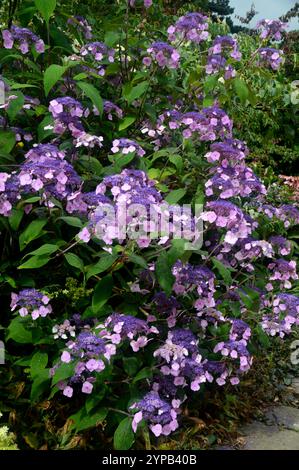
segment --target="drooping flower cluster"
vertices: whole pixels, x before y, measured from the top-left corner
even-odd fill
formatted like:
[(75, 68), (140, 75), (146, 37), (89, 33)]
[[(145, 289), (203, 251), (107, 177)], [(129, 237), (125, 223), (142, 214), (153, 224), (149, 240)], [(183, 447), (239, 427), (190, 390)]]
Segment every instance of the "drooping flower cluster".
[(96, 209), (100, 204), (107, 204), (111, 203), (111, 200), (105, 196), (101, 194), (95, 194), (95, 192), (87, 192), (75, 191), (77, 192), (70, 194), (67, 198), (66, 212), (70, 213), (74, 213), (88, 215), (89, 212)]
[(199, 140), (204, 141), (212, 141), (218, 139), (224, 139), (227, 137), (231, 137), (232, 126), (232, 122), (224, 111), (216, 106), (211, 106), (213, 107), (204, 108), (199, 112), (190, 112), (183, 114), (180, 121), (181, 125), (184, 129), (182, 133), (185, 138), (190, 138), (193, 134), (198, 135)]
[(206, 72), (208, 75), (212, 75), (222, 71), (223, 69), (224, 73), (224, 79), (227, 80), (236, 76), (236, 72), (234, 69), (230, 64), (226, 65), (227, 64), (227, 60), (219, 54), (210, 54), (207, 59), (207, 63), (205, 68)]
[(6, 217), (10, 215), (14, 203), (20, 198), (19, 191), (19, 185), (16, 179), (15, 174), (11, 173), (0, 172), (0, 214), (6, 216)]
[(258, 64), (263, 66), (272, 68), (274, 70), (278, 70), (283, 60), (282, 55), (283, 57), (283, 51), (274, 48), (266, 47), (264, 48), (260, 48), (258, 52)]
[(109, 63), (113, 63), (114, 61), (115, 50), (111, 48), (108, 48), (107, 45), (101, 42), (93, 42), (85, 45), (81, 48), (80, 53), (82, 57), (85, 57), (92, 56), (95, 61), (100, 61), (107, 60)]
[(172, 405), (160, 398), (159, 394), (155, 391), (151, 391), (143, 397), (143, 399), (133, 404), (130, 408), (137, 411), (134, 416), (132, 424), (133, 431), (136, 432), (138, 424), (144, 419), (149, 425), (150, 429), (156, 437), (163, 435), (168, 435), (178, 428), (177, 413), (175, 408), (176, 404), (176, 400), (174, 400)]
[(285, 228), (289, 228), (290, 226), (299, 224), (299, 210), (296, 206), (287, 204), (284, 204), (276, 209), (276, 214), (277, 218), (283, 221), (284, 223)]
[(196, 309), (200, 312), (206, 308), (215, 307), (215, 301), (213, 296), (215, 292), (215, 275), (207, 267), (201, 266), (194, 266), (188, 263), (184, 264), (180, 261), (177, 261), (173, 267), (172, 272), (175, 277), (175, 281), (173, 287), (174, 292), (178, 295), (185, 295), (192, 291), (196, 290), (198, 297), (194, 305)]
[(264, 315), (261, 325), (264, 330), (268, 335), (273, 336), (278, 335), (282, 338), (286, 335), (290, 334), (294, 326), (299, 325), (299, 299), (296, 295), (282, 293), (275, 296), (275, 297), (272, 303), (272, 312)]
[[(281, 258), (271, 262), (268, 266), (269, 271), (272, 273), (269, 278), (270, 281), (279, 281), (280, 288), (290, 289), (292, 286), (291, 280), (297, 280), (298, 276), (296, 270), (296, 263), (294, 260), (290, 261)], [(273, 289), (272, 282), (267, 285), (269, 290)]]
[(27, 28), (22, 28), (14, 25), (13, 24), (9, 30), (2, 30), (2, 35), (4, 43), (4, 48), (8, 49), (12, 49), (14, 46), (20, 50), (22, 54), (27, 54), (29, 51), (29, 47), (34, 46), (37, 53), (43, 53), (45, 50), (45, 46), (44, 41)]
[(54, 132), (58, 134), (63, 134), (67, 129), (71, 131), (72, 135), (75, 137), (79, 136), (83, 130), (83, 128), (80, 119), (84, 114), (84, 109), (81, 103), (73, 98), (67, 96), (55, 99), (50, 102), (49, 109), (54, 119)]
[(95, 210), (89, 214), (89, 225), (82, 230), (78, 235), (81, 240), (88, 242), (93, 234), (103, 240), (110, 245), (114, 239), (124, 240), (129, 232), (134, 237), (135, 228), (141, 226), (137, 238), (137, 242), (140, 246), (149, 245), (150, 239), (148, 236), (150, 211), (156, 209), (162, 201), (160, 193), (156, 190), (154, 181), (148, 179), (146, 175), (143, 171), (133, 170), (123, 170), (120, 174), (105, 177), (102, 182), (96, 189), (96, 196), (113, 196), (113, 203), (107, 204), (100, 202)]
[(293, 205), (285, 204), (279, 207), (275, 207), (269, 204), (265, 204), (258, 206), (257, 211), (264, 214), (270, 219), (275, 219), (279, 220), (283, 222), (285, 229), (295, 225), (299, 224), (299, 209)]
[(115, 139), (112, 144), (113, 145), (111, 149), (112, 153), (119, 153), (119, 152), (123, 154), (133, 153), (134, 152), (140, 157), (144, 156), (145, 152), (139, 144), (133, 140), (125, 138), (121, 138), (119, 139)]
[(104, 139), (100, 136), (92, 135), (84, 131), (82, 131), (74, 141), (74, 144), (76, 148), (83, 147), (93, 148), (97, 145), (100, 149), (103, 145), (102, 143)]
[[(63, 381), (58, 384), (64, 395), (71, 398), (74, 392), (74, 389), (86, 394), (90, 394), (93, 389), (93, 384), (96, 380), (95, 373), (101, 373), (105, 368), (107, 363), (116, 352), (116, 348), (114, 344), (106, 342), (98, 333), (91, 331), (83, 331), (72, 341), (66, 343), (67, 348), (62, 353), (60, 359), (61, 363), (69, 363), (74, 362), (74, 375), (67, 381)], [(51, 374), (55, 375), (55, 367)]]
[(286, 256), (290, 254), (291, 250), (291, 242), (284, 237), (279, 235), (274, 235), (269, 238), (269, 241), (277, 253), (278, 254), (282, 256)]
[(141, 348), (145, 347), (150, 339), (146, 336), (152, 333), (158, 334), (159, 332), (156, 327), (150, 325), (144, 320), (128, 315), (119, 314), (115, 313), (108, 317), (103, 325), (98, 325), (97, 328), (102, 328), (103, 330), (101, 334), (102, 337), (108, 340), (113, 344), (119, 344), (128, 338), (131, 347), (134, 352), (137, 352)]
[(208, 28), (208, 18), (204, 15), (198, 12), (193, 12), (185, 15), (179, 18), (174, 25), (170, 26), (167, 31), (168, 33), (168, 40), (172, 42), (176, 40), (176, 39), (194, 42), (194, 43), (198, 44), (205, 40), (209, 37)]
[(238, 196), (244, 197), (266, 195), (266, 189), (259, 179), (254, 173), (253, 170), (243, 164), (240, 165), (230, 166), (225, 167), (219, 166), (216, 168), (214, 176), (205, 183), (206, 191), (206, 196), (217, 196), (222, 199), (226, 199)]
[(232, 326), (230, 330), (229, 339), (232, 341), (238, 341), (245, 340), (246, 342), (250, 339), (251, 335), (251, 329), (247, 323), (242, 320), (238, 319), (234, 319), (231, 321), (232, 325)]
[(75, 28), (78, 32), (84, 36), (86, 40), (88, 40), (92, 39), (92, 29), (88, 22), (84, 17), (80, 16), (72, 16), (74, 17), (70, 17), (67, 21), (67, 24)]
[(238, 45), (236, 40), (230, 36), (217, 36), (214, 40), (209, 50), (207, 59), (206, 72), (208, 74), (214, 74), (224, 70), (224, 79), (228, 79), (233, 77), (237, 74), (231, 64), (227, 64), (227, 58), (229, 57), (235, 60), (239, 61), (241, 58), (241, 54), (238, 49)]
[(57, 324), (53, 326), (52, 331), (54, 339), (58, 339), (60, 338), (65, 340), (69, 338), (70, 337), (75, 337), (76, 335), (76, 328), (74, 324), (73, 326), (69, 320), (65, 320), (62, 324)]
[(210, 151), (205, 156), (209, 163), (219, 163), (223, 168), (227, 168), (228, 166), (232, 166), (240, 164), (245, 158), (249, 152), (245, 144), (237, 139), (226, 139), (222, 142), (213, 143), (210, 147)]
[(113, 119), (113, 115), (115, 115), (120, 119), (122, 119), (123, 115), (123, 112), (121, 108), (120, 108), (115, 104), (108, 100), (104, 100), (103, 106), (103, 110), (104, 112), (107, 116), (108, 120), (112, 121)]
[(166, 317), (168, 327), (171, 328), (175, 326), (177, 319), (177, 315), (181, 306), (176, 297), (172, 296), (168, 296), (163, 292), (159, 292), (154, 295), (153, 302), (156, 307), (157, 313), (163, 317)]
[(210, 49), (209, 50), (209, 54), (219, 54), (228, 53), (230, 57), (234, 58), (236, 60), (240, 60), (241, 58), (241, 54), (238, 49), (238, 45), (236, 39), (230, 36), (217, 36), (214, 40)]
[(246, 237), (246, 238), (238, 240), (236, 244), (232, 247), (229, 243), (224, 243), (219, 245), (218, 250), (215, 250), (215, 254), (217, 254), (217, 258), (221, 261), (226, 265), (235, 268), (239, 266), (246, 270), (246, 271), (253, 272), (255, 269), (253, 262), (260, 258), (264, 257), (271, 258), (274, 256), (272, 245), (268, 242), (264, 240), (257, 240), (252, 237)]
[(158, 149), (164, 143), (171, 141), (171, 133), (182, 129), (182, 136), (186, 139), (193, 137), (197, 138), (201, 141), (210, 141), (227, 139), (231, 138), (233, 123), (224, 111), (215, 105), (210, 107), (204, 108), (199, 111), (191, 111), (183, 113), (176, 109), (166, 111), (160, 115), (154, 128), (148, 124), (143, 127), (142, 132), (155, 140), (153, 142)]
[(225, 228), (226, 232), (224, 239), (224, 242), (230, 245), (233, 245), (240, 239), (246, 238), (252, 232), (255, 225), (242, 211), (241, 209), (229, 201), (219, 201), (215, 200), (207, 203), (206, 206), (207, 210), (203, 212), (201, 216), (203, 220), (208, 222), (212, 227)]
[(225, 342), (221, 342), (216, 345), (214, 349), (214, 353), (219, 353), (224, 357), (229, 357), (234, 360), (239, 359), (239, 371), (244, 372), (248, 371), (252, 363), (252, 359), (246, 347), (247, 343), (243, 338), (239, 341), (235, 341), (231, 340)]
[(72, 165), (63, 158), (64, 154), (55, 146), (46, 144), (37, 146), (27, 153), (26, 161), (23, 163), (17, 176), (20, 189), (25, 193), (29, 193), (42, 191), (46, 199), (53, 197), (59, 200), (63, 199), (69, 194), (78, 189), (81, 183), (81, 179), (74, 169)]
[(278, 41), (280, 41), (282, 37), (282, 33), (286, 30), (288, 24), (278, 20), (262, 19), (257, 23), (256, 28), (261, 31), (260, 38), (263, 39), (272, 39)]
[(45, 317), (52, 312), (52, 308), (50, 304), (50, 298), (46, 295), (39, 291), (35, 289), (22, 289), (18, 294), (14, 293), (11, 294), (11, 302), (10, 306), (12, 311), (17, 311), (21, 317), (26, 317), (27, 315), (31, 315), (32, 319), (35, 320), (40, 317)]
[(164, 42), (154, 42), (147, 50), (148, 55), (143, 58), (143, 64), (149, 67), (152, 63), (152, 62), (156, 63), (159, 67), (163, 68), (168, 67), (175, 70), (179, 65), (180, 55), (178, 51), (171, 45)]

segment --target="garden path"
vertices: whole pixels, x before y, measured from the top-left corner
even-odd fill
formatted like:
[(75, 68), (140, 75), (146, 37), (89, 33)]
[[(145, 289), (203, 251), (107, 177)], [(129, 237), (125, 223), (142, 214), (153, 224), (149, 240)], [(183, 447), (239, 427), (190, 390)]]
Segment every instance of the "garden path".
[(287, 405), (283, 404), (276, 405), (265, 413), (261, 421), (255, 421), (241, 428), (241, 432), (244, 437), (244, 450), (299, 450), (299, 378), (295, 378), (288, 389), (289, 393), (286, 398), (288, 403)]

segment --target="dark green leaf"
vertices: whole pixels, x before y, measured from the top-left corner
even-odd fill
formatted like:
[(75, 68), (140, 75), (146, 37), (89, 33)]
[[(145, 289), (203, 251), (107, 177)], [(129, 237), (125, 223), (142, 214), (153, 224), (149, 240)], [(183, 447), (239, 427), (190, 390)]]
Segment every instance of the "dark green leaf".
[(8, 154), (10, 153), (14, 146), (15, 146), (16, 140), (15, 132), (11, 131), (5, 131), (1, 130), (0, 133), (0, 144), (1, 152)]
[(80, 81), (76, 83), (78, 84), (77, 85), (85, 94), (92, 102), (94, 105), (98, 110), (101, 116), (103, 112), (103, 101), (99, 92), (94, 86), (89, 83), (88, 83)]
[(19, 269), (36, 269), (41, 267), (47, 264), (50, 260), (50, 258), (49, 257), (45, 255), (46, 256), (34, 256), (30, 258), (24, 263), (17, 268)]
[(26, 329), (25, 328), (23, 324), (22, 319), (21, 317), (16, 317), (18, 318), (13, 319), (8, 327), (8, 331), (7, 340), (12, 339), (17, 342), (26, 344), (28, 343), (32, 343), (32, 332)]
[(52, 15), (53, 14), (56, 7), (56, 0), (35, 0), (35, 4), (37, 8), (41, 14), (46, 23), (49, 23), (49, 20)]
[[(66, 71), (68, 67), (54, 64), (51, 64), (46, 70), (44, 74), (44, 87), (46, 96), (48, 95), (50, 91), (57, 82), (61, 79), (63, 75)], [(42, 2), (45, 3), (47, 2)]]
[(59, 382), (68, 378), (72, 376), (74, 372), (74, 368), (75, 366), (73, 362), (69, 363), (62, 363), (56, 370), (54, 375), (52, 379), (52, 386), (57, 384)]
[(92, 301), (92, 307), (94, 312), (96, 313), (109, 299), (111, 295), (113, 286), (113, 280), (112, 275), (107, 275), (97, 283), (96, 287), (95, 287), (93, 296)]
[(47, 224), (47, 220), (43, 219), (39, 219), (31, 222), (27, 227), (22, 233), (19, 238), (19, 244), (21, 252), (31, 241), (32, 241), (38, 238), (45, 233), (42, 229)]
[(133, 444), (135, 440), (134, 435), (132, 428), (132, 418), (126, 417), (121, 421), (116, 430), (114, 434), (114, 449), (117, 450), (126, 450), (130, 449)]
[(72, 266), (79, 269), (79, 270), (83, 272), (84, 270), (84, 264), (82, 260), (76, 254), (68, 252), (69, 253), (65, 253), (64, 255), (68, 263)]
[(116, 255), (104, 254), (97, 263), (92, 266), (88, 267), (86, 278), (87, 280), (94, 275), (99, 274), (105, 271), (111, 267), (115, 261), (116, 261), (117, 257)]

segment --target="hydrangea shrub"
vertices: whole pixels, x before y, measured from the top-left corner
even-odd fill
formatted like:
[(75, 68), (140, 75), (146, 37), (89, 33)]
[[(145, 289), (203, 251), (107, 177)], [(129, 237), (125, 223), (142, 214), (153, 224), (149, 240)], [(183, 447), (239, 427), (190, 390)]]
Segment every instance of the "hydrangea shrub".
[[(298, 278), (293, 243), (289, 236), (299, 222), (299, 209), (280, 198), (274, 206), (271, 191), (247, 163), (251, 151), (241, 138), (243, 123), (233, 122), (234, 107), (255, 107), (256, 99), (247, 75), (247, 67), (262, 80), (278, 73), (283, 64), (282, 52), (276, 44), (285, 28), (283, 23), (267, 20), (259, 22), (256, 50), (243, 53), (236, 37), (216, 31), (207, 16), (200, 12), (187, 14), (168, 24), (163, 34), (150, 26), (160, 8), (156, 1), (130, 2), (117, 13), (119, 34), (90, 27), (87, 19), (72, 13), (64, 26), (63, 37), (44, 37), (44, 30), (31, 24), (29, 29), (14, 25), (2, 31), (3, 41), (5, 103), (1, 106), (0, 127), (1, 154), (0, 193), (1, 234), (4, 244), (1, 265), (1, 281), (6, 309), (7, 347), (17, 357), (16, 346), (24, 347), (25, 356), (19, 364), (30, 369), (25, 391), (33, 404), (44, 398), (72, 410), (69, 415), (76, 433), (102, 423), (113, 423), (106, 432), (114, 434), (114, 448), (130, 448), (137, 436), (150, 430), (152, 438), (171, 435), (185, 424), (182, 413), (190, 398), (215, 387), (237, 387), (253, 364), (259, 348), (292, 333), (299, 324)], [(199, 225), (203, 242), (195, 248), (178, 234), (194, 234)], [(149, 21), (136, 46), (135, 27), (141, 15)], [(71, 295), (67, 287), (70, 277), (76, 282), (77, 291)], [(160, 220), (167, 214), (169, 230), (161, 230)], [(126, 231), (115, 225), (115, 216), (121, 219)], [(190, 206), (190, 217), (177, 204)], [(121, 429), (126, 429), (125, 438), (118, 440)]]

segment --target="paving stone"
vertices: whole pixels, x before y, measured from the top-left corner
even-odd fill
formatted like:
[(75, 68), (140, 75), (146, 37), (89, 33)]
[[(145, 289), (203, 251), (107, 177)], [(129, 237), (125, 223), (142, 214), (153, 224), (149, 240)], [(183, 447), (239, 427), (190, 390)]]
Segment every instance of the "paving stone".
[(282, 429), (277, 426), (268, 426), (259, 422), (254, 422), (244, 427), (240, 430), (244, 435), (246, 442), (244, 448), (246, 450), (299, 450), (299, 433), (291, 430)]
[[(269, 413), (272, 417), (273, 421), (278, 425), (282, 426), (290, 430), (297, 431), (299, 432), (299, 410), (293, 407), (281, 405), (274, 408)], [(298, 437), (299, 440), (299, 434)]]
[(295, 393), (299, 395), (299, 378), (296, 378), (295, 380), (294, 378), (291, 385)]

